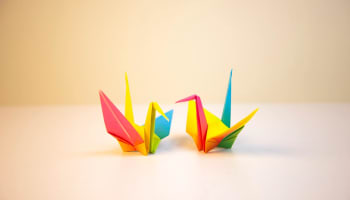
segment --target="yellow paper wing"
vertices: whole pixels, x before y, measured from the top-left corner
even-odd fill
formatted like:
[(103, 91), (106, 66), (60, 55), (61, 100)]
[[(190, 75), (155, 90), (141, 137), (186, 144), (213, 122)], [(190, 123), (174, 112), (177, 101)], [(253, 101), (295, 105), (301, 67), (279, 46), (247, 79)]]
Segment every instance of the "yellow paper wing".
[(205, 143), (205, 147), (204, 151), (207, 152), (211, 149), (215, 148), (220, 142), (219, 141), (218, 143), (216, 138), (221, 136), (224, 132), (228, 130), (228, 127), (217, 117), (213, 114), (208, 111), (209, 110), (204, 109), (206, 118), (208, 123), (208, 127), (206, 140)]
[[(254, 116), (259, 109), (260, 108), (256, 108), (254, 111), (244, 118), (229, 129), (229, 131), (230, 133), (235, 131), (243, 126), (250, 121), (253, 116)], [(224, 137), (227, 135), (223, 136)]]
[(250, 120), (255, 114), (258, 110), (258, 108), (251, 113), (233, 126), (231, 128), (227, 129), (219, 134), (214, 134), (210, 135), (213, 137), (209, 137), (207, 136), (205, 152), (207, 152), (216, 147), (221, 141), (224, 138), (229, 134), (235, 131), (243, 126), (250, 121)]
[(204, 109), (206, 118), (207, 119), (208, 127), (206, 140), (219, 136), (225, 131), (229, 128), (220, 120), (220, 119), (210, 112), (208, 110)]

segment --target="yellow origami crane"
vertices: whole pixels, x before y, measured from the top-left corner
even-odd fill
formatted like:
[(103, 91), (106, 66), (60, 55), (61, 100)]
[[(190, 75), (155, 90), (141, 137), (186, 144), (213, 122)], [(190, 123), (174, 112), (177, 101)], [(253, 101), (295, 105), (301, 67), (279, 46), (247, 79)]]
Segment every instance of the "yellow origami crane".
[(230, 127), (231, 115), (231, 88), (232, 70), (231, 70), (228, 88), (224, 107), (221, 120), (213, 114), (203, 108), (203, 106), (200, 97), (196, 95), (191, 96), (178, 101), (176, 102), (184, 102), (189, 101), (188, 108), (186, 131), (193, 139), (199, 151), (204, 150), (205, 154), (216, 147), (231, 148), (238, 135), (245, 125), (255, 114), (258, 110), (258, 108), (251, 113), (232, 127)]
[[(163, 112), (159, 105), (155, 102), (150, 102), (148, 110), (146, 120), (144, 125), (140, 126), (135, 123), (134, 118), (132, 107), (131, 98), (128, 81), (127, 75), (125, 72), (126, 90), (125, 113), (125, 118), (119, 110), (108, 98), (102, 91), (99, 92), (100, 96), (101, 104), (104, 120), (106, 126), (107, 132), (117, 139), (123, 151), (127, 152), (130, 151), (138, 151), (144, 155), (155, 152), (160, 142), (160, 140), (169, 135), (173, 111), (171, 110), (166, 113)], [(156, 118), (155, 119), (156, 112), (156, 111), (162, 115)]]

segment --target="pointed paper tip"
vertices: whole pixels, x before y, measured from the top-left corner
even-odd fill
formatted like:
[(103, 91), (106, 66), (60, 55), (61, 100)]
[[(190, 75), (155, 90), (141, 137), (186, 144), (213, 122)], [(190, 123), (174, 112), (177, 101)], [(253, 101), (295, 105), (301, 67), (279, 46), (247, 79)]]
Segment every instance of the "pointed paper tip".
[(152, 102), (152, 104), (153, 108), (155, 108), (168, 122), (169, 120), (167, 116), (166, 116), (162, 110), (157, 102)]
[(135, 146), (135, 149), (141, 153), (141, 154), (145, 156), (149, 154), (148, 153), (145, 146), (145, 143), (141, 143), (141, 144)]
[(186, 102), (192, 100), (196, 98), (199, 98), (199, 96), (195, 94), (190, 96), (189, 96), (180, 100), (176, 101), (176, 103)]
[(260, 108), (256, 108), (253, 112), (250, 112), (252, 113), (247, 116), (248, 117), (248, 121), (246, 123), (249, 121), (250, 121), (250, 120), (256, 113), (259, 109)]
[[(125, 80), (127, 85), (128, 85), (128, 79), (127, 72), (125, 72)], [(127, 87), (128, 87), (129, 86), (127, 86)]]
[(99, 90), (99, 93), (100, 97), (106, 97), (105, 93), (101, 90)]
[(167, 116), (163, 113), (160, 114), (169, 122), (169, 120)]
[(179, 100), (174, 103), (179, 103), (183, 102), (183, 100)]

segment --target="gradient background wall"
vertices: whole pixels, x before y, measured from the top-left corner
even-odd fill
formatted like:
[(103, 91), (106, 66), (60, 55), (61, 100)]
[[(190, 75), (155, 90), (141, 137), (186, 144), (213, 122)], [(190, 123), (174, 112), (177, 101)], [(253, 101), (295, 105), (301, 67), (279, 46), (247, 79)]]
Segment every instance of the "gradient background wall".
[(206, 103), (223, 103), (230, 69), (234, 67), (233, 80), (233, 102), (350, 102), (350, 0), (316, 0), (304, 1), (294, 0), (274, 1), (270, 0), (254, 1), (245, 0), (225, 1), (114, 1), (100, 0), (96, 1), (0, 0), (0, 105), (66, 104), (89, 104), (98, 103), (98, 90), (102, 89), (117, 103), (124, 103), (124, 72), (128, 72), (134, 103), (147, 103), (153, 99), (162, 103), (172, 103), (180, 98), (193, 93), (201, 95)]

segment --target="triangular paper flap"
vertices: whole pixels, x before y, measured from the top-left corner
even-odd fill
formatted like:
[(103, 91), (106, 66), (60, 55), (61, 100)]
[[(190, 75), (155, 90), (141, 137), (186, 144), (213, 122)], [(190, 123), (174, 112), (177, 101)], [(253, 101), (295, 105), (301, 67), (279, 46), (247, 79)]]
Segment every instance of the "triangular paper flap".
[(115, 106), (101, 90), (99, 93), (100, 95), (101, 105), (103, 113), (105, 123), (108, 134), (109, 133), (116, 137), (121, 138), (126, 141), (133, 146), (138, 144), (143, 143), (143, 140), (130, 123)]
[(242, 130), (244, 127), (243, 125), (242, 127), (238, 129), (224, 138), (219, 144), (218, 147), (225, 148), (232, 148), (233, 145), (238, 135)]
[(236, 124), (218, 136), (214, 138), (209, 138), (207, 139), (212, 141), (211, 142), (217, 141), (215, 142), (220, 143), (224, 137), (225, 138), (228, 135), (242, 127), (246, 125), (255, 114), (258, 110), (258, 108), (256, 109), (240, 121)]
[(206, 140), (220, 136), (222, 133), (229, 129), (219, 118), (210, 112), (208, 110), (204, 109), (206, 118), (208, 123), (208, 127)]
[(219, 145), (220, 142), (227, 136), (233, 132), (244, 126), (255, 114), (258, 110), (258, 108), (251, 113), (247, 116), (232, 127), (228, 129), (221, 134), (215, 137), (211, 138), (207, 138), (206, 145), (204, 150), (205, 152), (209, 152), (212, 149)]
[(208, 123), (208, 128), (206, 140), (205, 142), (204, 151), (207, 152), (218, 145), (220, 141), (217, 141), (216, 137), (217, 138), (218, 137), (227, 130), (229, 129), (219, 118), (205, 109), (204, 108), (205, 113)]
[(129, 144), (118, 140), (119, 143), (121, 147), (124, 152), (136, 151), (135, 147)]
[(158, 148), (158, 146), (160, 142), (160, 138), (155, 134), (153, 134), (152, 137), (152, 144), (150, 148), (150, 153), (155, 153), (157, 148)]
[(157, 112), (161, 114), (161, 116), (162, 116), (168, 121), (170, 120), (168, 118), (160, 107), (158, 103), (156, 102), (152, 102), (153, 109), (157, 111)]
[(141, 153), (141, 154), (146, 155), (148, 154), (148, 151), (146, 149), (145, 143), (142, 143), (137, 145), (136, 144), (135, 149)]
[(134, 123), (134, 118), (132, 106), (130, 90), (128, 80), (127, 73), (125, 73), (126, 90), (125, 103), (125, 116), (128, 120), (129, 122)]
[(161, 139), (162, 139), (168, 136), (170, 132), (171, 124), (172, 122), (173, 110), (171, 110), (165, 113), (169, 121), (166, 120), (163, 115), (158, 116), (155, 120), (155, 132), (157, 136)]
[(229, 80), (227, 91), (226, 95), (225, 102), (223, 110), (221, 119), (224, 124), (228, 127), (230, 127), (231, 115), (231, 88), (232, 72), (232, 68), (231, 70)]

